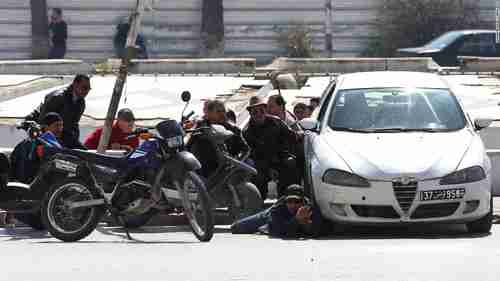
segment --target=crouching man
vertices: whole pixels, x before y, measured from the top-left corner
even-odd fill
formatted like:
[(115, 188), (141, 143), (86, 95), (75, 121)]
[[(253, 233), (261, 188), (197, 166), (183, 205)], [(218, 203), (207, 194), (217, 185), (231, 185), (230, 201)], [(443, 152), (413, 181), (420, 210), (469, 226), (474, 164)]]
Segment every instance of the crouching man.
[(243, 219), (236, 222), (230, 227), (233, 234), (252, 234), (259, 231), (267, 233), (272, 236), (286, 238), (315, 237), (328, 234), (331, 230), (331, 225), (322, 216), (318, 208), (311, 206), (310, 201), (304, 195), (304, 188), (299, 185), (290, 185), (286, 190), (285, 195), (278, 200), (273, 206), (255, 215)]

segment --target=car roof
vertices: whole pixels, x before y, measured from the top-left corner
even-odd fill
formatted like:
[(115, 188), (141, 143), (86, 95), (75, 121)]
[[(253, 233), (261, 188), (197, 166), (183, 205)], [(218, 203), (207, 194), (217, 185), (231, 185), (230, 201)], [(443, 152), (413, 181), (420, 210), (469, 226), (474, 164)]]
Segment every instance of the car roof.
[(477, 29), (469, 29), (467, 30), (457, 30), (453, 32), (459, 32), (465, 34), (473, 34), (486, 33), (490, 34), (493, 33), (493, 34), (497, 32), (495, 30)]
[(376, 71), (372, 72), (360, 72), (340, 75), (338, 78), (338, 82), (336, 88), (341, 89), (380, 88), (397, 88), (401, 87), (424, 88), (449, 89), (448, 85), (437, 74), (421, 72), (399, 71)]

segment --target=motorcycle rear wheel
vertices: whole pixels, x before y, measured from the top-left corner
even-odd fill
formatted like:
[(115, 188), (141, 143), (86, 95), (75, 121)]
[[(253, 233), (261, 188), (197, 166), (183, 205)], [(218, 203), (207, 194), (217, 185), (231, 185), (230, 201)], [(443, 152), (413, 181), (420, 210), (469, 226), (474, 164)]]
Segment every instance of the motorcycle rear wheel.
[(97, 199), (100, 199), (99, 191), (93, 186), (89, 185), (82, 180), (73, 178), (64, 180), (52, 186), (50, 190), (45, 196), (42, 202), (41, 212), (43, 222), (52, 236), (65, 242), (72, 242), (80, 240), (88, 236), (96, 228), (104, 213), (105, 207), (101, 205), (100, 206), (84, 207), (71, 210), (67, 204), (81, 201)]
[(177, 182), (176, 184), (179, 191), (183, 206), (184, 212), (189, 222), (192, 231), (199, 241), (204, 242), (210, 241), (213, 236), (214, 230), (214, 225), (213, 214), (209, 197), (205, 185), (198, 175), (191, 171), (188, 171), (182, 179), (183, 182)]

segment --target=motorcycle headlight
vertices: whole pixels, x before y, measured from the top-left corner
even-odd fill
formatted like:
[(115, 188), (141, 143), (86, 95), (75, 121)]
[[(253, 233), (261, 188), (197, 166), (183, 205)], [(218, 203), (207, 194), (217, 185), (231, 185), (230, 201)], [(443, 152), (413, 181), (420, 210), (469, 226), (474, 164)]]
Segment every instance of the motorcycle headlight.
[(474, 166), (454, 172), (444, 177), (440, 180), (440, 184), (443, 185), (460, 184), (476, 182), (485, 179), (486, 175), (483, 168), (479, 166)]
[(166, 141), (168, 147), (173, 149), (176, 148), (181, 147), (183, 144), (183, 136), (174, 136), (176, 137), (167, 138)]
[(331, 169), (326, 171), (322, 178), (323, 182), (328, 184), (341, 186), (358, 187), (370, 187), (370, 183), (364, 178), (346, 171), (334, 169)]

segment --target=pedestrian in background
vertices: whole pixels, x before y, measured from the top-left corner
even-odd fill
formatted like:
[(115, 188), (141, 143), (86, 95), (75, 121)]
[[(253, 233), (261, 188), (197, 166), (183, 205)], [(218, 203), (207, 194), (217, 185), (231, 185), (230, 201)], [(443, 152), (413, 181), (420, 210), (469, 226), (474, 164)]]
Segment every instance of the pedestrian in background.
[(49, 55), (49, 59), (63, 59), (66, 53), (67, 29), (67, 23), (63, 20), (63, 16), (62, 9), (58, 8), (53, 8), (49, 26), (50, 38), (50, 43), (51, 47)]

